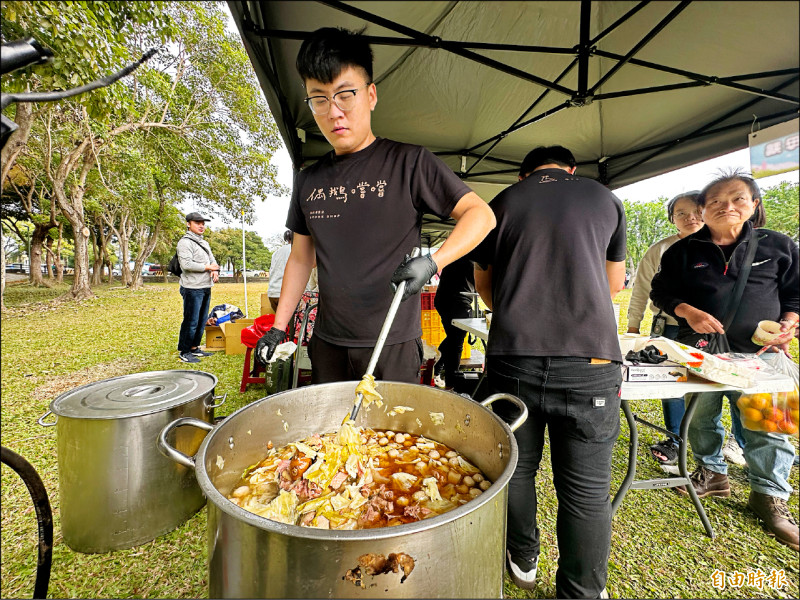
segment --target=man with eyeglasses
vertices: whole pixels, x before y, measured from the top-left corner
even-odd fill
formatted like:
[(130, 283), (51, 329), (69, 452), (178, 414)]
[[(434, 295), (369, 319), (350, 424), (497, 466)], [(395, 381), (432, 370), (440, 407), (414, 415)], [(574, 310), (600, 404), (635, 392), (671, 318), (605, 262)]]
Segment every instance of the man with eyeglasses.
[[(274, 327), (257, 342), (256, 355), (266, 362), (285, 337), (284, 332), (307, 281), (312, 267), (317, 264), (320, 295), (319, 311), (309, 349), (313, 384), (358, 379), (364, 374), (393, 297), (391, 284), (406, 283), (403, 299), (415, 296), (436, 272), (473, 249), (496, 224), (491, 209), (440, 160), (423, 147), (376, 137), (371, 129), (371, 113), (377, 105), (377, 90), (372, 78), (372, 50), (361, 34), (338, 28), (324, 28), (314, 32), (301, 46), (296, 65), (307, 92), (306, 102), (319, 129), (334, 150), (297, 174), (286, 225), (295, 233), (291, 253), (286, 266)], [(417, 382), (422, 355), (419, 301), (401, 303), (374, 373), (376, 379)], [(424, 212), (455, 219), (457, 225), (435, 256), (406, 257), (413, 248), (420, 245), (420, 223)]]

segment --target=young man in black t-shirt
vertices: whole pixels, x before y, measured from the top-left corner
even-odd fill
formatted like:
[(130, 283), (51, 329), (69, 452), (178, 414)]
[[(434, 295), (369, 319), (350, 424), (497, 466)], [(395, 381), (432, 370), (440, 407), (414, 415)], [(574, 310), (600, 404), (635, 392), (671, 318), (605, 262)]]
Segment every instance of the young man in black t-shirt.
[[(560, 558), (556, 579), (557, 598), (604, 598), (611, 531), (611, 505), (609, 499), (612, 449), (619, 431), (621, 356), (611, 299), (624, 287), (626, 244), (623, 204), (603, 186), (592, 180), (575, 176), (575, 160), (570, 150), (557, 146), (532, 150), (521, 164), (520, 181), (497, 196), (491, 204), (498, 225), (473, 253), (476, 288), (493, 314), (487, 349), (488, 380), (492, 391), (518, 395), (528, 407), (528, 420), (514, 432), (520, 453), (517, 467), (510, 481), (507, 538), (507, 568), (514, 583), (529, 590), (535, 586), (540, 547), (535, 482), (544, 443), (545, 427), (549, 432), (553, 480), (558, 498), (557, 534)], [(505, 418), (513, 417), (500, 406), (495, 410)]]
[[(417, 294), (434, 273), (474, 248), (495, 225), (493, 211), (440, 160), (424, 148), (376, 137), (371, 130), (371, 114), (377, 103), (377, 89), (372, 80), (372, 51), (362, 35), (342, 29), (324, 28), (313, 33), (301, 46), (296, 65), (308, 93), (307, 103), (321, 132), (334, 150), (297, 175), (286, 226), (296, 233), (286, 267), (274, 326), (258, 343), (255, 354), (266, 362), (284, 338), (284, 330), (300, 298), (312, 267), (318, 265), (320, 300), (314, 334), (309, 347), (314, 384), (362, 378), (393, 297), (390, 283), (406, 282), (404, 300)], [(374, 374), (377, 379), (416, 382), (422, 358), (419, 302), (406, 302), (400, 306)], [(420, 242), (420, 224), (424, 212), (456, 219), (456, 227), (434, 258), (429, 255), (403, 260)]]

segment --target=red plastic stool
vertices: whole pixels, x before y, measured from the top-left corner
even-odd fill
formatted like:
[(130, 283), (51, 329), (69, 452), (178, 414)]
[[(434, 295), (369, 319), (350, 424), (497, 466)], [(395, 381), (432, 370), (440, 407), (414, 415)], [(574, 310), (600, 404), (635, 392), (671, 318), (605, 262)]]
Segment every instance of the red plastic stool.
[[(245, 354), (242, 378), (240, 388), (240, 392), (245, 392), (248, 384), (253, 383), (259, 383), (264, 384), (266, 380), (264, 376), (257, 376), (260, 372), (265, 372), (265, 368), (255, 361), (255, 365), (251, 370), (251, 355), (254, 349), (248, 347)], [(256, 376), (250, 374), (255, 370)]]

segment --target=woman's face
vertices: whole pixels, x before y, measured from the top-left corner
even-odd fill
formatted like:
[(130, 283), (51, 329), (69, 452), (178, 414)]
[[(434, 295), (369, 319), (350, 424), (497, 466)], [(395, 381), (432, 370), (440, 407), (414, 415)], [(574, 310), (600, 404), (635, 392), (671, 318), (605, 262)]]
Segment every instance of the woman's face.
[(702, 216), (704, 221), (712, 231), (734, 228), (741, 228), (742, 224), (750, 218), (756, 210), (759, 201), (753, 199), (748, 185), (744, 181), (734, 180), (716, 185), (706, 194), (706, 201), (702, 211)]
[(682, 236), (689, 235), (697, 231), (703, 226), (703, 222), (700, 208), (692, 199), (684, 197), (680, 199), (674, 204), (672, 214), (673, 221)]

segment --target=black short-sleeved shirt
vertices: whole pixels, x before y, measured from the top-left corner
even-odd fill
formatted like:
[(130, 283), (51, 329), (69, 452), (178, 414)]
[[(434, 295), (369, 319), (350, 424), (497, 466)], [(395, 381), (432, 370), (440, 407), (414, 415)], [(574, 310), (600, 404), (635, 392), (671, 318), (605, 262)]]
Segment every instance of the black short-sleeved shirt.
[(497, 226), (472, 254), (475, 261), (483, 265), (492, 264), (493, 315), (487, 351), (489, 355), (586, 357), (622, 361), (605, 262), (624, 262), (626, 255), (625, 218), (623, 204), (610, 191), (596, 181), (570, 174), (560, 169), (542, 169), (534, 172), (524, 180), (504, 190), (490, 204), (497, 218)]
[[(423, 147), (379, 138), (359, 152), (336, 156), (333, 151), (297, 175), (286, 225), (294, 232), (312, 237), (315, 244), (320, 294), (320, 302), (314, 333), (329, 343), (355, 347), (369, 347), (376, 342), (393, 296), (390, 284), (391, 275), (407, 253), (419, 246), (422, 213), (432, 213), (444, 218), (450, 215), (456, 204), (470, 189), (439, 159)], [(401, 303), (386, 342), (395, 345), (421, 336), (420, 303), (416, 297)]]

